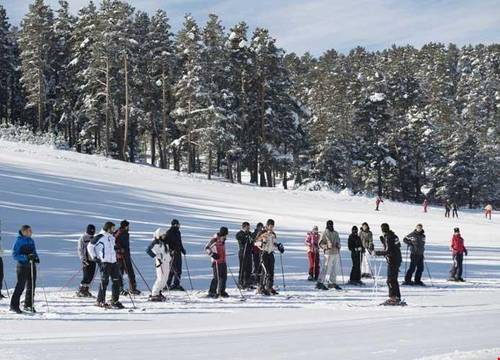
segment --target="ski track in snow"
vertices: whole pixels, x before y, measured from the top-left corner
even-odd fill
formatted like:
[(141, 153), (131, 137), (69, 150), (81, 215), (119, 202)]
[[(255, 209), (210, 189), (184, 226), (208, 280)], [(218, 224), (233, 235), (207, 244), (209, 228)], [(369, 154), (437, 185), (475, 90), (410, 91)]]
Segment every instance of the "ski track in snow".
[[(188, 175), (40, 146), (0, 141), (0, 213), (6, 277), (11, 292), (15, 281), (14, 264), (10, 251), (18, 229), (24, 222), (32, 225), (41, 260), (36, 298), (38, 315), (16, 315), (8, 312), (8, 300), (0, 301), (0, 343), (2, 359), (139, 359), (150, 357), (189, 359), (295, 359), (327, 357), (341, 359), (495, 359), (500, 355), (498, 321), (500, 317), (500, 221), (498, 213), (488, 222), (480, 211), (461, 211), (459, 219), (444, 219), (442, 209), (434, 207), (425, 215), (420, 206), (385, 201), (380, 212), (374, 212), (374, 199), (326, 192), (288, 191), (206, 180), (202, 175)], [(74, 297), (79, 275), (67, 289), (60, 289), (79, 268), (75, 241), (89, 222), (99, 225), (109, 219), (117, 222), (126, 217), (131, 223), (131, 243), (134, 260), (151, 286), (154, 281), (154, 267), (144, 251), (155, 229), (167, 225), (172, 217), (180, 219), (194, 287), (197, 291), (185, 293), (173, 292), (166, 303), (148, 303), (146, 292), (135, 298), (136, 310), (103, 310), (93, 306), (93, 300)], [(345, 286), (343, 291), (318, 291), (306, 278), (307, 265), (303, 242), (305, 233), (315, 224), (322, 228), (329, 217), (333, 219), (342, 239), (342, 266), (345, 282), (349, 275), (351, 262), (346, 242), (352, 226), (367, 221), (371, 226), (377, 246), (380, 222), (388, 222), (401, 239), (412, 230), (417, 222), (423, 223), (427, 236), (426, 263), (432, 274), (432, 283), (424, 271), (425, 288), (400, 287), (408, 307), (398, 308), (377, 306), (387, 295), (384, 259), (373, 260), (372, 266), (381, 273), (375, 289), (373, 280), (366, 280), (366, 287)], [(264, 222), (269, 216), (276, 220), (278, 238), (287, 247), (284, 255), (286, 290), (282, 285), (280, 263), (277, 257), (275, 284), (279, 286), (280, 295), (268, 298), (244, 291), (247, 301), (241, 302), (232, 278), (228, 278), (230, 299), (216, 300), (204, 298), (211, 276), (209, 259), (203, 253), (203, 245), (222, 224), (231, 229), (227, 247), (229, 264), (236, 276), (238, 269), (234, 236), (242, 221)], [(449, 241), (454, 226), (460, 227), (470, 254), (466, 259), (466, 284), (445, 282), (450, 265)], [(41, 285), (45, 286), (49, 304), (47, 310)], [(130, 309), (133, 303), (122, 295), (121, 300)], [(137, 275), (140, 290), (147, 289)], [(185, 270), (183, 285), (189, 288)], [(92, 292), (97, 293), (96, 280)]]

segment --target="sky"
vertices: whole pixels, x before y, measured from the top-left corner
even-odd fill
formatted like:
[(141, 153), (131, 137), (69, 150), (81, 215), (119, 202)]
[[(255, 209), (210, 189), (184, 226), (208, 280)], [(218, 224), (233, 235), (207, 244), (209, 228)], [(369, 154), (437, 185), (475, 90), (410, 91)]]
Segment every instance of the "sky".
[[(182, 25), (184, 13), (191, 13), (201, 24), (205, 22), (209, 13), (218, 14), (227, 29), (242, 20), (249, 24), (251, 30), (258, 26), (268, 28), (272, 36), (276, 38), (279, 46), (290, 52), (301, 54), (307, 51), (317, 56), (331, 48), (344, 53), (357, 46), (363, 46), (370, 50), (377, 50), (389, 47), (393, 44), (400, 45), (410, 44), (419, 47), (428, 42), (454, 43), (460, 45), (483, 43), (487, 44), (500, 42), (500, 0), (287, 0), (128, 0), (138, 10), (142, 10), (151, 14), (158, 8), (165, 10), (170, 18), (173, 29), (178, 30)], [(0, 4), (4, 6), (12, 24), (18, 25), (32, 0), (0, 0)], [(79, 8), (87, 4), (89, 0), (69, 0), (71, 11), (76, 14)], [(56, 10), (58, 0), (44, 0)]]

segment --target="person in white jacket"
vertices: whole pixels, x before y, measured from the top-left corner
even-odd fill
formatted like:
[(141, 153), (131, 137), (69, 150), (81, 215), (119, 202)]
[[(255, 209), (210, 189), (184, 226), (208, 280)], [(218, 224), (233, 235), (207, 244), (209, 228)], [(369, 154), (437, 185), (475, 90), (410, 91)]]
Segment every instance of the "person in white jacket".
[(78, 254), (81, 261), (82, 270), (83, 276), (77, 295), (79, 297), (92, 297), (92, 294), (90, 292), (90, 286), (94, 278), (96, 267), (96, 263), (92, 261), (87, 249), (89, 244), (94, 237), (95, 233), (95, 227), (92, 223), (87, 226), (86, 232), (79, 238), (78, 243)]
[(171, 259), (167, 242), (167, 235), (166, 237), (167, 230), (163, 228), (158, 228), (154, 233), (154, 237), (147, 249), (146, 252), (152, 259), (153, 257), (156, 270), (156, 280), (153, 286), (151, 296), (149, 297), (149, 301), (165, 301), (165, 298), (160, 291), (166, 286), (170, 270), (170, 259)]
[[(112, 235), (115, 229), (115, 225), (111, 222), (106, 222), (101, 231), (88, 245), (87, 249), (90, 256), (99, 266), (101, 281), (96, 304), (97, 306), (107, 308), (113, 307), (114, 308), (121, 309), (125, 307), (119, 302), (120, 289), (122, 280), (120, 270), (117, 262), (115, 246), (115, 237)], [(106, 303), (106, 290), (109, 282), (109, 278), (111, 278), (112, 284), (112, 299), (111, 304)]]
[(336, 281), (336, 277), (340, 271), (340, 249), (341, 247), (339, 234), (334, 229), (332, 220), (328, 220), (326, 227), (321, 237), (319, 244), (320, 249), (322, 249), (324, 253), (323, 267), (320, 274), (316, 287), (318, 289), (327, 290), (332, 287), (338, 290), (341, 290)]

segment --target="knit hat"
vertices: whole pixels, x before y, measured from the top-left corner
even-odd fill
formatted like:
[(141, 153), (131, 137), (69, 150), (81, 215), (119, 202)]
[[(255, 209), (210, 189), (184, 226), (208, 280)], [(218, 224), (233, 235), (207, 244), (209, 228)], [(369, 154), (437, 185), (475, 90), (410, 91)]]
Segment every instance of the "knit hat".
[(224, 227), (221, 227), (218, 233), (219, 236), (224, 236), (228, 235), (228, 228), (223, 226)]
[(120, 228), (124, 229), (125, 228), (128, 226), (129, 226), (129, 222), (126, 220), (122, 220), (120, 224)]
[(353, 226), (352, 228), (352, 232), (357, 232), (358, 230), (357, 226)]
[(457, 227), (455, 228), (454, 229), (454, 233), (460, 233), (460, 229)]
[(87, 226), (86, 233), (89, 235), (93, 236), (95, 234), (96, 230), (95, 225), (91, 224), (90, 224)]
[(178, 220), (177, 219), (173, 219), (171, 222), (171, 226), (179, 226), (180, 224)]

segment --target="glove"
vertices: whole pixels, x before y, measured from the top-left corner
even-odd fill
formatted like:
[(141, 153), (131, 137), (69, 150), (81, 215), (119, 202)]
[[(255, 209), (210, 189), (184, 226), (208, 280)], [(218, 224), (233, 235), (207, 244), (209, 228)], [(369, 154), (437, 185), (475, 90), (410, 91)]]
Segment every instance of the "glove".
[(156, 261), (156, 265), (157, 269), (159, 266), (160, 268), (163, 263), (162, 260), (158, 259)]
[(281, 244), (283, 243), (278, 243), (277, 246), (278, 251), (282, 254), (282, 252), (283, 254), (285, 250), (283, 245)]
[(382, 243), (384, 240), (384, 236), (380, 236), (379, 238)]
[(184, 255), (186, 255), (186, 251), (183, 247), (181, 250), (181, 253)]
[(89, 261), (85, 259), (83, 259), (82, 262), (83, 266), (87, 267), (88, 266), (90, 265)]
[(357, 249), (356, 247), (356, 251), (361, 252), (363, 248), (362, 247), (358, 247)]
[(212, 259), (217, 260), (219, 259), (219, 255), (216, 253), (212, 253), (211, 255)]
[(28, 260), (31, 262), (39, 263), (40, 261), (37, 255), (32, 253), (31, 253), (27, 255)]
[(468, 253), (467, 249), (464, 249), (464, 253), (466, 257), (468, 254)]

